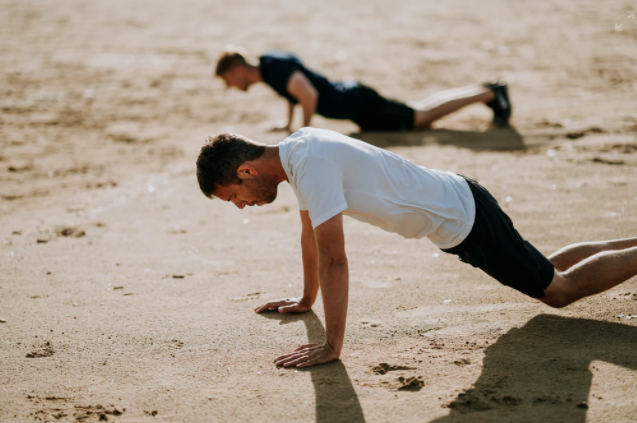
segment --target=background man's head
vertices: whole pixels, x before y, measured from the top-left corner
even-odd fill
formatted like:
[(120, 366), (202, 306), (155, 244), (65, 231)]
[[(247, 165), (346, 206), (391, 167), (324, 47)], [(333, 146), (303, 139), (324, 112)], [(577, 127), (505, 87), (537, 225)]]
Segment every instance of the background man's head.
[(265, 166), (260, 165), (258, 160), (266, 150), (266, 146), (258, 144), (237, 134), (223, 133), (214, 137), (210, 137), (200, 151), (197, 161), (197, 176), (200, 188), (204, 195), (209, 198), (217, 197), (225, 201), (232, 201), (237, 207), (242, 208), (248, 205), (261, 205), (273, 202), (277, 196), (278, 180), (266, 171)]
[(218, 60), (215, 72), (216, 76), (222, 78), (225, 82), (227, 88), (233, 87), (246, 92), (252, 82), (250, 75), (250, 69), (256, 65), (253, 59), (249, 57), (246, 51), (240, 47), (232, 46), (224, 49)]

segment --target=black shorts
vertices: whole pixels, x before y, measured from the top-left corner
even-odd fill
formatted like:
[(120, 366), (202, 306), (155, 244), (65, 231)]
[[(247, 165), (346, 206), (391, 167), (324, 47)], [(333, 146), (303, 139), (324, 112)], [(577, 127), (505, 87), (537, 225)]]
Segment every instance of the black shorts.
[(444, 252), (458, 255), (461, 261), (468, 263), (475, 267), (479, 268), (503, 284), (519, 291), (533, 298), (541, 298), (545, 296), (545, 290), (551, 282), (554, 276), (554, 265), (542, 254), (520, 235), (514, 227), (510, 218), (506, 215), (492, 195), (482, 186), (472, 179), (463, 176), (468, 183), (474, 198), (476, 206), (476, 215), (475, 222), (470, 233), (462, 243), (449, 249), (443, 249)]
[(414, 109), (398, 101), (387, 99), (378, 94), (374, 89), (361, 84), (359, 88), (361, 106), (359, 116), (353, 121), (364, 131), (401, 131), (413, 129), (414, 123), (415, 113)]

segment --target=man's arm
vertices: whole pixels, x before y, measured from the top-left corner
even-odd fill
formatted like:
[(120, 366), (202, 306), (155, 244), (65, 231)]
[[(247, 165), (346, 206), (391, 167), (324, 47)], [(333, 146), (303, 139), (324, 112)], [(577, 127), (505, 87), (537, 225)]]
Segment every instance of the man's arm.
[(344, 340), (347, 314), (349, 278), (347, 257), (345, 251), (342, 212), (335, 216), (316, 228), (315, 235), (317, 240), (318, 258), (318, 275), (323, 299), (326, 324), (326, 342), (340, 354)]
[(347, 257), (345, 252), (342, 213), (335, 216), (317, 227), (314, 232), (316, 240), (318, 255), (318, 276), (324, 304), (326, 335), (326, 341), (322, 345), (310, 344), (299, 347), (293, 353), (282, 356), (275, 360), (276, 365), (288, 367), (292, 366), (305, 367), (328, 362), (338, 359), (343, 346), (346, 324), (348, 301), (348, 286), (349, 282)]
[(287, 91), (301, 104), (303, 112), (303, 126), (310, 126), (311, 119), (316, 110), (318, 99), (318, 93), (316, 89), (306, 76), (301, 71), (296, 71), (290, 77), (287, 84)]
[(318, 294), (319, 286), (318, 263), (318, 253), (316, 240), (308, 210), (300, 210), (302, 225), (302, 231), (301, 240), (304, 282), (304, 289), (302, 302), (309, 306), (307, 307), (312, 307)]
[(258, 313), (268, 310), (276, 309), (280, 312), (302, 312), (309, 311), (313, 305), (316, 299), (319, 290), (318, 267), (317, 263), (318, 259), (316, 240), (310, 217), (307, 210), (301, 210), (300, 214), (302, 225), (301, 243), (303, 267), (304, 287), (303, 296), (300, 298), (285, 298), (271, 301), (264, 305), (260, 306), (254, 310)]
[(294, 113), (295, 104), (291, 102), (288, 101), (288, 118), (286, 128), (289, 131), (291, 131), (292, 124)]
[(287, 132), (291, 132), (292, 122), (293, 120), (295, 104), (289, 101), (287, 102), (288, 106), (288, 111), (287, 122), (283, 127), (282, 121), (278, 122), (277, 123), (277, 124), (268, 131), (272, 132), (282, 131)]

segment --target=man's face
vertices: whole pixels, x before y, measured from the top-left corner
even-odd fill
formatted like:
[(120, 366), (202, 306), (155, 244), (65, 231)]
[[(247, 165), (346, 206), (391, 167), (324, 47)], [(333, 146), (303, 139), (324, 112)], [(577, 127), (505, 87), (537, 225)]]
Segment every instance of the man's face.
[(250, 85), (246, 73), (246, 69), (242, 66), (237, 66), (224, 72), (220, 76), (224, 81), (226, 85), (226, 88), (236, 88), (242, 91), (247, 91)]
[(230, 201), (236, 205), (240, 210), (247, 206), (252, 206), (256, 205), (260, 206), (271, 203), (276, 199), (277, 195), (278, 184), (275, 179), (271, 179), (261, 176), (257, 176), (248, 179), (244, 179), (241, 184), (233, 184), (226, 187), (218, 186), (214, 195), (218, 198), (225, 201)]

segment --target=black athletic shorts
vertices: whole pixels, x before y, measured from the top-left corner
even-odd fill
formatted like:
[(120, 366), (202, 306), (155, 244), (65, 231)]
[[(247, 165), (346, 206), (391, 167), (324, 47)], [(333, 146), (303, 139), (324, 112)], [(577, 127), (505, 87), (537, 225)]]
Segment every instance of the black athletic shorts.
[(476, 215), (475, 222), (469, 235), (459, 245), (442, 251), (458, 255), (461, 261), (468, 263), (475, 267), (479, 268), (503, 284), (519, 291), (533, 298), (541, 298), (545, 296), (545, 290), (552, 281), (554, 274), (554, 265), (516, 231), (511, 220), (500, 207), (497, 201), (485, 188), (475, 181), (463, 176), (468, 183), (474, 198), (476, 206)]
[(359, 89), (360, 101), (361, 103), (359, 116), (353, 121), (364, 131), (401, 131), (413, 129), (415, 113), (414, 109), (401, 102), (384, 98), (373, 89), (364, 85), (360, 84)]

